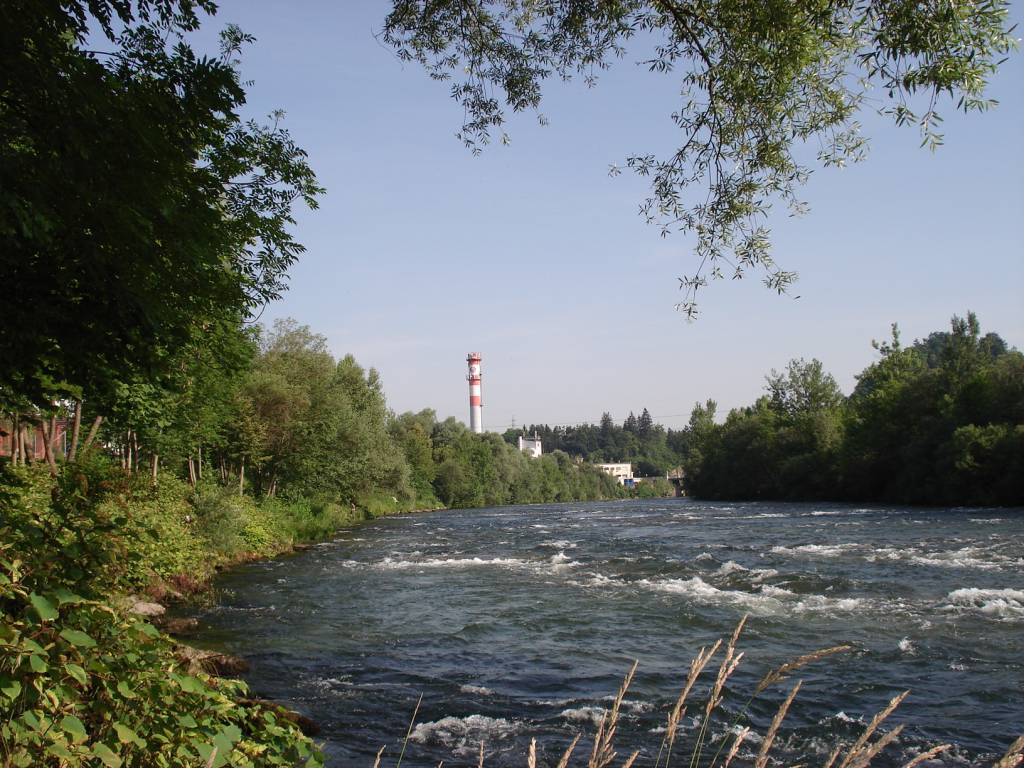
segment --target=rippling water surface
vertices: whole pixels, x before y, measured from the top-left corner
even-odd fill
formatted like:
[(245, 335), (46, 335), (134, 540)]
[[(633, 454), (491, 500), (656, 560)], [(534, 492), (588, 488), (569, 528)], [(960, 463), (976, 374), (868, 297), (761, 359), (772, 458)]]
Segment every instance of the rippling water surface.
[[(424, 697), (403, 765), (472, 764), (483, 739), (490, 766), (522, 765), (530, 736), (537, 736), (541, 760), (553, 763), (576, 731), (589, 733), (634, 658), (640, 670), (624, 708), (620, 745), (645, 750), (640, 764), (651, 764), (662, 737), (664, 719), (695, 652), (751, 615), (740, 646), (748, 655), (731, 682), (725, 709), (734, 714), (768, 668), (817, 648), (851, 642), (856, 650), (803, 670), (804, 684), (777, 742), (785, 759), (820, 765), (835, 740), (854, 737), (893, 694), (908, 688), (913, 693), (889, 723), (906, 729), (878, 765), (896, 765), (930, 746), (952, 741), (956, 748), (941, 761), (948, 766), (990, 763), (1024, 727), (1024, 510), (943, 510), (772, 503), (716, 504), (683, 499), (514, 507), (440, 512), (384, 519), (343, 532), (333, 541), (288, 558), (242, 567), (220, 578), (221, 602), (201, 616), (205, 626), (199, 643), (242, 655), (253, 663), (249, 681), (256, 692), (307, 713), (321, 725), (330, 765), (371, 765), (378, 747), (388, 743), (392, 765), (419, 694)], [(772, 690), (750, 708), (753, 724), (763, 733), (785, 690)], [(699, 727), (699, 720), (686, 716), (680, 740)], [(723, 736), (730, 723), (712, 723), (712, 734)]]

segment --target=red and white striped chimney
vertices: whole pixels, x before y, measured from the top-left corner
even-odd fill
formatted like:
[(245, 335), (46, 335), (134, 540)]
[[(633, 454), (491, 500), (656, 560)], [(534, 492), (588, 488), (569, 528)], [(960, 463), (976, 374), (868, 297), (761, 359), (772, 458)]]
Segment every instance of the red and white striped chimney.
[(477, 353), (469, 353), (467, 358), (468, 368), (468, 377), (470, 392), (470, 428), (473, 433), (483, 433), (482, 418), (481, 379), (481, 355)]

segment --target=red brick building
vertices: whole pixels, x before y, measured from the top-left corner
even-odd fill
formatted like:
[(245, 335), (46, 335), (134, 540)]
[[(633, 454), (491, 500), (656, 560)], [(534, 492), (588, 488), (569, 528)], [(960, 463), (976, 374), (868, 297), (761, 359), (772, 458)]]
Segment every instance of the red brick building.
[[(37, 424), (21, 422), (25, 437), (25, 448), (29, 460), (45, 460), (45, 437), (41, 426)], [(0, 421), (0, 457), (11, 458), (14, 439), (12, 422), (8, 421)], [(66, 454), (68, 420), (59, 418), (56, 422), (56, 435), (54, 441), (54, 455), (59, 457)]]

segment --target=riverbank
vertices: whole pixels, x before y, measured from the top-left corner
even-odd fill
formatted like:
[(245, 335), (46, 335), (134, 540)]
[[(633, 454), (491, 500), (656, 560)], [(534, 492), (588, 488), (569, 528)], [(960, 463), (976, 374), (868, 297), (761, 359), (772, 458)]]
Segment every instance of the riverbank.
[(159, 474), (155, 483), (147, 476), (123, 471), (107, 457), (95, 455), (57, 466), (54, 475), (44, 466), (15, 467), (0, 461), (0, 733), (0, 765), (9, 766), (177, 766), (323, 765), (318, 746), (300, 730), (301, 719), (251, 695), (246, 683), (209, 674), (224, 670), (189, 652), (151, 623), (169, 602), (187, 600), (206, 591), (217, 572), (251, 561), (265, 560), (334, 536), (340, 529), (391, 514), (412, 513), (395, 496), (376, 490), (347, 505), (306, 498), (252, 498), (229, 486), (199, 481), (194, 487), (170, 475)]
[(55, 478), (43, 467), (0, 468), (0, 766), (183, 766), (322, 766), (320, 751), (308, 735), (311, 723), (289, 711), (253, 697), (245, 683), (217, 675), (236, 675), (243, 669), (229, 657), (194, 652), (158, 630), (166, 602), (188, 599), (208, 590), (212, 577), (229, 566), (276, 556), (333, 536), (339, 529), (389, 513), (409, 512), (378, 498), (363, 507), (325, 504), (307, 500), (255, 500), (216, 486), (191, 486), (162, 474), (156, 484), (121, 472), (108, 461), (101, 459), (63, 468)]

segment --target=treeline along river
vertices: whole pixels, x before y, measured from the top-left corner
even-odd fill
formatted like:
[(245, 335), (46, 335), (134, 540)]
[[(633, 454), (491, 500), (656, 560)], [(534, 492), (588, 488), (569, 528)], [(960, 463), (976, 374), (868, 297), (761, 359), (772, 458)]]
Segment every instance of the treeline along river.
[[(530, 738), (537, 736), (541, 760), (553, 763), (576, 731), (590, 733), (633, 659), (641, 663), (620, 724), (620, 751), (643, 749), (642, 762), (652, 764), (662, 738), (665, 715), (686, 676), (689, 660), (700, 647), (730, 633), (742, 614), (751, 614), (740, 647), (748, 654), (730, 684), (725, 710), (736, 713), (767, 669), (816, 648), (850, 642), (855, 649), (798, 672), (805, 682), (784, 724), (776, 753), (794, 762), (822, 763), (835, 740), (854, 738), (895, 693), (909, 688), (912, 694), (885, 727), (905, 723), (905, 731), (875, 764), (896, 765), (936, 743), (953, 742), (956, 747), (940, 761), (948, 766), (990, 763), (1024, 728), (1024, 509), (933, 509), (778, 503), (717, 504), (682, 499), (510, 507), (440, 512), (384, 519), (342, 532), (335, 540), (289, 558), (245, 566), (221, 577), (219, 604), (204, 612), (202, 643), (245, 656), (253, 665), (249, 680), (256, 693), (294, 706), (319, 722), (331, 765), (369, 765), (383, 743), (393, 765), (419, 694), (424, 696), (403, 765), (471, 764), (484, 740), (488, 766), (522, 765)], [(788, 686), (779, 686), (751, 706), (752, 722), (762, 734)], [(705, 686), (700, 687), (679, 739), (694, 732)], [(710, 729), (718, 737), (730, 724), (721, 722)]]

